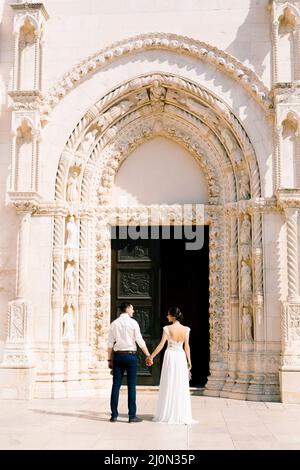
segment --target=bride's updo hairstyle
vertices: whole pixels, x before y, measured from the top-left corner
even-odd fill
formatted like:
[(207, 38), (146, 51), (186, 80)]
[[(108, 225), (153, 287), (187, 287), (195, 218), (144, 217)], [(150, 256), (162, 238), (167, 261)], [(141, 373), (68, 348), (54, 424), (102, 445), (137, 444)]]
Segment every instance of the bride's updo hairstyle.
[(182, 313), (178, 307), (170, 307), (168, 310), (168, 312), (171, 316), (176, 318), (179, 322), (182, 322), (184, 317)]

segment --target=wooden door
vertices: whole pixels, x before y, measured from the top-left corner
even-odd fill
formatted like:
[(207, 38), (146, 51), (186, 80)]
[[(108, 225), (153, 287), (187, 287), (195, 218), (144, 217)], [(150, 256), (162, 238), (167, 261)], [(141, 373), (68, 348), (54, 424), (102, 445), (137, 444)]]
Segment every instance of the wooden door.
[[(120, 313), (119, 306), (122, 301), (129, 301), (133, 306), (135, 311), (133, 317), (139, 323), (142, 335), (150, 352), (159, 344), (160, 326), (160, 275), (159, 271), (160, 247), (159, 240), (146, 240), (118, 239), (119, 229), (117, 226), (113, 232), (118, 236), (111, 242), (112, 254), (111, 302), (111, 320), (113, 321)], [(137, 381), (138, 385), (156, 385), (159, 383), (160, 365), (160, 359), (159, 355), (155, 358), (154, 366), (148, 368), (145, 364), (145, 355), (138, 347), (138, 368)], [(123, 381), (126, 383), (126, 376)]]

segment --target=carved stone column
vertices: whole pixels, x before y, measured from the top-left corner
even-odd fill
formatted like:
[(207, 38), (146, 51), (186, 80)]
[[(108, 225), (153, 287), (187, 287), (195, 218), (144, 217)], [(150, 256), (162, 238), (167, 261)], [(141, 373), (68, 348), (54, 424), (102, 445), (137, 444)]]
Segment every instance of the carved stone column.
[(53, 266), (52, 289), (52, 298), (51, 300), (52, 306), (51, 341), (54, 349), (59, 345), (61, 346), (62, 327), (63, 301), (63, 284), (64, 262), (64, 231), (65, 219), (63, 214), (55, 216), (54, 221), (53, 238), (54, 242), (53, 251)]
[(80, 268), (79, 275), (79, 331), (78, 333), (79, 343), (84, 343), (88, 342), (88, 308), (88, 238), (89, 220), (81, 215), (80, 228), (80, 237), (79, 260), (79, 264)]
[(298, 282), (298, 208), (290, 207), (284, 209), (286, 219), (287, 241), (287, 262), (288, 292), (287, 301), (283, 303), (282, 307), (281, 326), (281, 363), (280, 374), (281, 396), (283, 402), (287, 402), (300, 403), (300, 342), (300, 304)]
[(238, 284), (238, 221), (236, 213), (228, 213), (227, 219), (229, 223), (230, 241), (230, 318), (229, 341), (228, 364), (228, 375), (224, 386), (220, 394), (220, 396), (228, 397), (228, 392), (231, 392), (237, 376), (237, 353), (239, 346), (239, 307)]
[(210, 276), (209, 295), (210, 293), (209, 308), (210, 340), (210, 365), (209, 363), (210, 374), (204, 391), (204, 395), (219, 396), (224, 386), (226, 377), (228, 373), (227, 356), (228, 338), (226, 338), (226, 323), (224, 301), (224, 265), (225, 261), (224, 256), (224, 247), (222, 243), (223, 238), (222, 233), (226, 228), (223, 214), (219, 212), (213, 212), (211, 218), (209, 237), (209, 254)]
[(298, 213), (298, 208), (293, 208), (289, 207), (285, 209), (286, 224), (287, 236), (287, 265), (288, 287), (288, 302), (299, 302), (298, 279), (298, 229), (297, 225)]

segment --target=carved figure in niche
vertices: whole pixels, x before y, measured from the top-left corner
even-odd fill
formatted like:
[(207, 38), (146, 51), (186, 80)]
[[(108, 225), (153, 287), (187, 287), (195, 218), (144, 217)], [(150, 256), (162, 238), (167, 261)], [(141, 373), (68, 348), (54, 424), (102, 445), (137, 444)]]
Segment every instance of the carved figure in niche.
[(279, 32), (280, 34), (289, 33), (296, 30), (297, 20), (290, 8), (286, 7), (284, 10), (283, 14), (279, 18)]
[(24, 22), (21, 28), (20, 29), (20, 46), (21, 48), (25, 47), (26, 44), (32, 44), (38, 36), (38, 32), (35, 27), (30, 20), (30, 18), (26, 15)]
[(93, 130), (87, 133), (78, 148), (78, 152), (79, 152), (83, 154), (88, 154), (95, 142), (95, 139), (98, 131), (96, 130), (98, 129), (93, 129)]
[(78, 200), (78, 175), (76, 172), (72, 172), (69, 177), (68, 179), (67, 186), (66, 198), (68, 202), (74, 202)]
[(126, 100), (124, 100), (112, 107), (107, 111), (99, 116), (97, 120), (97, 123), (100, 128), (101, 129), (107, 126), (113, 121), (119, 117), (127, 112), (132, 105), (131, 101)]
[(249, 199), (250, 197), (250, 186), (249, 177), (246, 171), (245, 170), (241, 170), (239, 177), (239, 186), (240, 198), (243, 199)]
[(219, 124), (219, 119), (215, 112), (205, 105), (192, 98), (187, 97), (178, 93), (179, 92), (168, 90), (168, 97), (189, 108), (189, 110), (200, 116), (204, 121), (208, 120), (209, 121), (216, 126), (220, 125)]
[(283, 139), (289, 139), (290, 141), (294, 141), (295, 137), (299, 137), (299, 129), (298, 122), (295, 118), (292, 113), (288, 113), (285, 120), (282, 123), (282, 135)]
[(243, 306), (242, 319), (242, 339), (246, 341), (253, 341), (252, 327), (253, 325), (252, 315), (248, 306)]
[(74, 216), (71, 216), (69, 221), (66, 226), (67, 238), (66, 244), (66, 248), (77, 248), (77, 235), (78, 237), (77, 225), (76, 225)]
[(16, 131), (16, 136), (19, 141), (30, 142), (32, 139), (34, 135), (34, 131), (32, 127), (30, 122), (26, 119), (23, 119)]
[(238, 144), (235, 138), (228, 128), (222, 128), (221, 131), (221, 136), (227, 148), (230, 153), (234, 152), (238, 147)]
[(71, 305), (68, 305), (67, 310), (64, 314), (63, 317), (63, 339), (68, 340), (74, 340), (75, 338), (75, 329), (74, 325), (73, 314)]
[(65, 272), (65, 289), (67, 293), (74, 293), (75, 291), (75, 267), (70, 263), (68, 263)]
[(241, 263), (241, 290), (242, 294), (247, 295), (245, 296), (251, 295), (252, 291), (252, 282), (251, 269), (249, 265), (243, 260)]
[(153, 85), (150, 89), (150, 99), (152, 103), (152, 107), (153, 107), (155, 111), (163, 111), (165, 99), (166, 97), (166, 88), (162, 87), (159, 80), (154, 80)]
[(247, 213), (242, 220), (240, 231), (240, 242), (241, 256), (244, 260), (250, 258), (251, 254), (251, 221), (250, 217)]
[(250, 216), (247, 214), (245, 214), (241, 225), (240, 236), (240, 243), (243, 244), (250, 244), (251, 242), (251, 223)]

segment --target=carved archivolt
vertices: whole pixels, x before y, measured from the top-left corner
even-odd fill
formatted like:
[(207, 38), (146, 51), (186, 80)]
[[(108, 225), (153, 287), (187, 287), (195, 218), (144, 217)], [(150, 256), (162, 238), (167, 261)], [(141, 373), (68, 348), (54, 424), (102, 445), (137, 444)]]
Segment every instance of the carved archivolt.
[[(210, 93), (195, 84), (172, 75), (164, 75), (160, 74), (136, 78), (114, 90), (96, 103), (84, 116), (74, 130), (67, 143), (58, 171), (56, 190), (57, 199), (64, 199), (66, 172), (71, 163), (84, 165), (85, 176), (94, 174), (96, 162), (100, 153), (103, 164), (103, 151), (107, 146), (109, 142), (114, 142), (114, 150), (110, 147), (109, 152), (113, 153), (115, 158), (122, 153), (122, 146), (118, 151), (115, 141), (123, 127), (127, 129), (130, 122), (145, 122), (153, 112), (150, 95), (151, 83), (156, 80), (160, 81), (162, 87), (166, 89), (163, 116), (155, 119), (156, 123), (155, 127), (149, 123), (142, 131), (146, 140), (151, 135), (164, 133), (168, 129), (170, 139), (172, 130), (163, 124), (160, 130), (159, 126), (168, 114), (178, 121), (173, 124), (175, 137), (181, 133), (175, 130), (182, 129), (181, 134), (187, 133), (182, 131), (189, 123), (191, 132), (201, 133), (204, 141), (211, 147), (215, 147), (215, 153), (221, 159), (215, 167), (226, 166), (224, 173), (234, 175), (234, 181), (230, 182), (229, 187), (235, 189), (235, 194), (240, 191), (242, 196), (238, 199), (249, 199), (250, 193), (254, 197), (260, 197), (260, 185), (259, 172), (255, 154), (248, 137), (243, 128), (235, 116), (231, 113), (226, 105)], [(185, 144), (196, 151), (199, 139), (185, 137)], [(226, 196), (224, 201), (235, 200), (236, 196)], [(138, 138), (132, 134), (130, 145)], [(82, 183), (88, 181), (84, 176)], [(108, 116), (112, 119), (109, 125)]]
[[(89, 341), (100, 359), (105, 359), (106, 339), (110, 318), (110, 229), (111, 217), (117, 217), (117, 224), (157, 224), (150, 216), (152, 206), (141, 206), (122, 209), (111, 206), (111, 191), (120, 165), (136, 147), (157, 136), (163, 136), (185, 147), (195, 159), (206, 176), (209, 190), (209, 203), (205, 208), (205, 223), (210, 225), (210, 337), (211, 371), (209, 387), (218, 390), (223, 386), (226, 374), (230, 324), (230, 311), (237, 302), (240, 314), (241, 340), (243, 331), (245, 341), (252, 337), (252, 326), (245, 329), (245, 322), (253, 322), (257, 311), (258, 297), (262, 298), (262, 239), (261, 214), (250, 207), (253, 201), (261, 197), (260, 176), (255, 152), (243, 127), (227, 106), (212, 94), (195, 84), (173, 75), (154, 74), (136, 78), (111, 91), (90, 108), (71, 134), (62, 153), (58, 168), (56, 184), (56, 201), (63, 205), (65, 213), (55, 216), (54, 234), (53, 303), (60, 311), (61, 333), (66, 312), (72, 321), (71, 312), (78, 312), (78, 317), (89, 312)], [(156, 206), (160, 218), (167, 210), (172, 224), (180, 223), (182, 206)], [(230, 259), (225, 254), (229, 252), (233, 253)], [(242, 315), (244, 311), (244, 321), (242, 330)]]
[(46, 102), (52, 107), (56, 105), (67, 93), (88, 76), (96, 72), (101, 68), (123, 56), (138, 53), (142, 51), (153, 50), (165, 50), (179, 54), (183, 54), (195, 58), (213, 65), (238, 82), (245, 88), (250, 95), (256, 99), (266, 111), (272, 109), (272, 100), (268, 89), (252, 70), (246, 67), (231, 55), (212, 46), (204, 42), (198, 41), (185, 37), (173, 34), (159, 33), (151, 33), (149, 34), (139, 35), (117, 43), (109, 47), (102, 50), (82, 61), (68, 72), (63, 77), (48, 93), (46, 97)]

